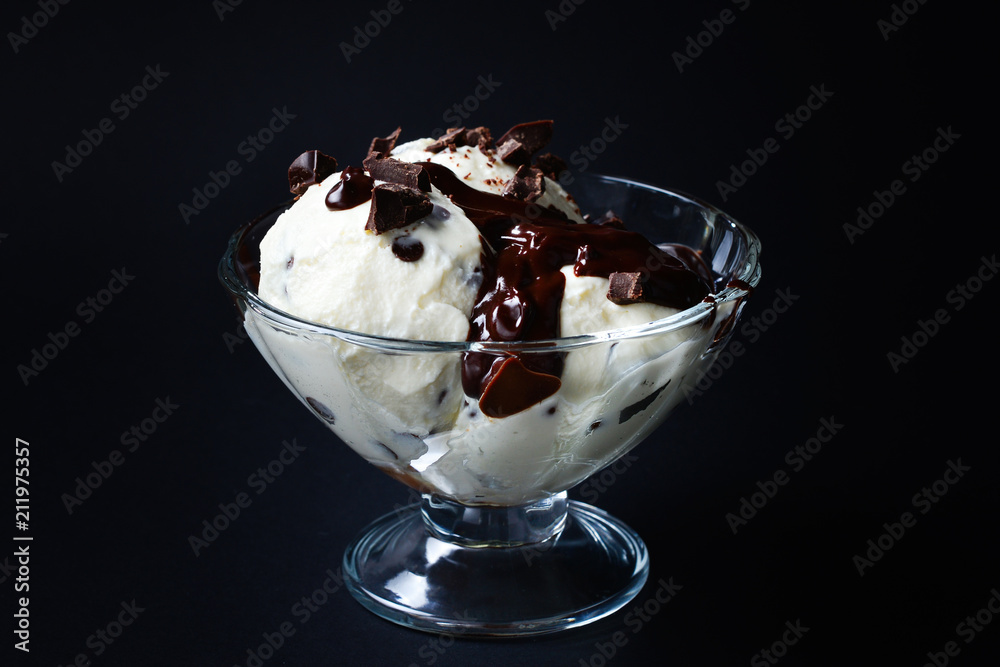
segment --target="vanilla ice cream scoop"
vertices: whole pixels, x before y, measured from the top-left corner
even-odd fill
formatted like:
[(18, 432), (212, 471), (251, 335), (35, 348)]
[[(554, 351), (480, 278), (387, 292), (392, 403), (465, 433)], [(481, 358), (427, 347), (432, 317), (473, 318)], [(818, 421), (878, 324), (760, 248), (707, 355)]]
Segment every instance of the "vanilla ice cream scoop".
[[(297, 200), (277, 219), (260, 244), (259, 297), (273, 307), (301, 319), (342, 330), (411, 341), (495, 342), (542, 341), (623, 328), (663, 319), (701, 302), (711, 291), (712, 275), (692, 250), (655, 246), (609, 212), (596, 219), (586, 218), (556, 178), (565, 165), (551, 154), (536, 155), (552, 135), (550, 120), (517, 125), (494, 142), (487, 128), (454, 128), (438, 139), (424, 138), (397, 145), (401, 129), (373, 141), (361, 165), (339, 167), (336, 160), (317, 151), (304, 152), (289, 169), (289, 184)], [(632, 406), (676, 401), (676, 373), (689, 367), (703, 345), (667, 335), (567, 353), (471, 351), (459, 354), (394, 355), (335, 339), (320, 344), (247, 326), (252, 335), (264, 336), (284, 379), (341, 438), (369, 460), (416, 486), (469, 502), (526, 503), (583, 476), (637, 440), (637, 428), (622, 417)]]

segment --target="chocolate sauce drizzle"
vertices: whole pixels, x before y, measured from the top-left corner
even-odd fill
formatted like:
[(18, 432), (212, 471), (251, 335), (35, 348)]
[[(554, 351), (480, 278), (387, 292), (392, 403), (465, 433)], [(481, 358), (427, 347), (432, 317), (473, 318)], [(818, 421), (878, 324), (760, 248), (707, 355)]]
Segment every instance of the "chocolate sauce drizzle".
[(361, 167), (348, 166), (342, 171), (340, 179), (329, 191), (326, 198), (326, 207), (331, 210), (346, 210), (364, 204), (372, 198), (372, 190), (374, 186), (374, 179), (367, 175)]
[[(468, 341), (527, 341), (560, 338), (559, 311), (565, 285), (561, 267), (572, 264), (575, 275), (608, 278), (612, 272), (640, 272), (643, 278), (643, 294), (646, 301), (683, 310), (700, 302), (710, 293), (711, 273), (696, 252), (683, 246), (657, 247), (640, 234), (611, 225), (579, 224), (569, 220), (560, 212), (479, 190), (466, 185), (445, 166), (423, 162), (433, 184), (463, 210), (479, 230), (483, 241), (483, 280), (472, 312)], [(519, 412), (553, 394), (559, 387), (564, 358), (563, 353), (536, 353), (515, 355), (513, 364), (511, 355), (471, 352), (464, 355), (462, 365), (463, 388), (468, 396), (480, 399), (480, 409), (489, 416), (500, 417)], [(531, 378), (538, 391), (524, 391), (524, 378)], [(518, 382), (505, 382), (502, 377), (508, 374)]]

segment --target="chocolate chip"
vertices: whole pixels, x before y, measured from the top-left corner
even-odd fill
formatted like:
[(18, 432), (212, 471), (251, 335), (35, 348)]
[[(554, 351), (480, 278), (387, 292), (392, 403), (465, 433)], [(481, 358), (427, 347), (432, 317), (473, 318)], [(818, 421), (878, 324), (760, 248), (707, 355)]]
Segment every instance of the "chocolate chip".
[(465, 145), (466, 141), (465, 127), (448, 128), (445, 134), (426, 148), (427, 151), (435, 153), (439, 152), (449, 145)]
[(337, 171), (337, 161), (332, 157), (324, 154), (317, 150), (309, 150), (298, 156), (291, 164), (288, 169), (288, 177), (290, 192), (296, 195), (302, 195), (309, 186), (319, 182)]
[(372, 192), (372, 201), (370, 213), (365, 229), (380, 234), (386, 231), (403, 227), (418, 221), (432, 212), (433, 206), (428, 197), (424, 192), (395, 183), (386, 183), (375, 186)]
[(405, 262), (411, 262), (419, 260), (422, 256), (424, 252), (424, 248), (421, 242), (417, 239), (409, 235), (403, 235), (394, 239), (391, 247), (392, 251), (396, 257)]
[(374, 179), (403, 185), (407, 187), (429, 192), (431, 188), (429, 174), (420, 165), (401, 161), (389, 157), (385, 157), (383, 153), (376, 151), (368, 156), (363, 162), (364, 167)]
[(644, 300), (641, 282), (641, 274), (638, 272), (615, 272), (610, 274), (609, 279), (610, 283), (607, 298), (614, 303), (619, 305), (623, 305), (640, 302)]
[(498, 146), (497, 153), (501, 159), (510, 164), (518, 165), (530, 163), (532, 155), (545, 146), (551, 140), (552, 134), (553, 120), (541, 120), (515, 125), (496, 141)]
[(331, 424), (335, 424), (335, 416), (329, 408), (319, 401), (311, 397), (306, 397), (306, 401), (321, 418)]
[(527, 202), (535, 202), (545, 191), (544, 175), (539, 169), (523, 164), (517, 168), (514, 176), (509, 180), (501, 194), (503, 196)]
[(401, 132), (401, 127), (397, 127), (395, 131), (385, 138), (374, 137), (371, 143), (367, 154), (370, 155), (374, 152), (380, 152), (386, 155), (390, 153), (395, 146)]
[(553, 180), (558, 180), (560, 175), (564, 172), (568, 170), (567, 164), (559, 157), (551, 153), (546, 153), (537, 156), (534, 162), (534, 166), (541, 170), (544, 175)]

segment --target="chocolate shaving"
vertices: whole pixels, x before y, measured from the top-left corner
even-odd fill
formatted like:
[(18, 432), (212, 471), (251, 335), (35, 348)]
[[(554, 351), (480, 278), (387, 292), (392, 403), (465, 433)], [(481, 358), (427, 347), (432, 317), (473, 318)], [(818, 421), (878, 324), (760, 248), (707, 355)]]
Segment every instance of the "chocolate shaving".
[(332, 157), (324, 154), (317, 150), (309, 150), (298, 156), (291, 164), (288, 169), (288, 177), (290, 192), (298, 196), (304, 193), (309, 186), (318, 183), (333, 173), (337, 171), (337, 161)]
[(429, 145), (426, 150), (430, 152), (437, 153), (449, 146), (454, 147), (460, 145), (465, 145), (466, 141), (466, 131), (464, 127), (459, 127), (455, 128), (450, 128), (437, 140)]
[(374, 186), (372, 193), (372, 202), (368, 220), (365, 229), (380, 234), (393, 229), (401, 228), (418, 221), (432, 212), (433, 206), (427, 194), (419, 190), (395, 183), (387, 183)]
[(541, 120), (515, 125), (496, 141), (498, 146), (497, 152), (500, 158), (510, 164), (518, 165), (530, 163), (532, 155), (545, 146), (551, 140), (553, 121), (549, 120)]
[(527, 202), (535, 202), (545, 191), (544, 175), (539, 169), (523, 164), (517, 168), (514, 176), (509, 180), (501, 195)]
[(420, 165), (401, 161), (385, 156), (380, 152), (376, 151), (369, 155), (363, 162), (363, 167), (373, 179), (400, 184), (407, 187), (429, 192), (431, 188), (429, 174)]
[(375, 152), (379, 152), (388, 155), (395, 146), (401, 132), (401, 127), (397, 127), (390, 135), (384, 138), (374, 137), (368, 151), (368, 156)]
[(610, 274), (609, 279), (609, 289), (607, 294), (607, 298), (614, 303), (620, 305), (625, 305), (644, 301), (643, 292), (641, 282), (641, 274), (638, 272), (615, 272)]
[(561, 174), (568, 169), (567, 163), (557, 156), (551, 153), (544, 153), (536, 158), (534, 162), (534, 166), (541, 170), (544, 175), (553, 180), (558, 180)]

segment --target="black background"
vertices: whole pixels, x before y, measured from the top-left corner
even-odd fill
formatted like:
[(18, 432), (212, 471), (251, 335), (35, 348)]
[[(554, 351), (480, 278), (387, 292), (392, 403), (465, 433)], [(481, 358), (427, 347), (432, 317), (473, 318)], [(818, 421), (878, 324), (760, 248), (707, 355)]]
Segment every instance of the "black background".
[[(0, 263), (4, 284), (5, 438), (30, 442), (31, 528), (7, 535), (30, 535), (30, 657), (13, 649), (17, 542), (2, 549), (4, 664), (65, 665), (82, 653), (96, 665), (238, 665), (286, 620), (297, 628), (265, 665), (528, 665), (767, 664), (758, 653), (781, 639), (787, 622), (809, 628), (778, 665), (922, 665), (953, 640), (960, 649), (952, 665), (993, 665), (1000, 648), (1000, 617), (971, 637), (956, 627), (1000, 587), (996, 440), (995, 279), (959, 308), (949, 292), (973, 278), (996, 252), (993, 136), (976, 111), (992, 108), (994, 47), (978, 33), (992, 19), (979, 11), (939, 1), (896, 3), (907, 22), (883, 34), (895, 6), (883, 1), (845, 10), (840, 3), (715, 2), (650, 8), (626, 2), (453, 3), (408, 2), (349, 63), (341, 48), (387, 3), (243, 3), (222, 14), (211, 2), (157, 5), (69, 2), (15, 49), (11, 42), (40, 4), (17, 0), (2, 9), (7, 213), (0, 221)], [(487, 642), (437, 638), (383, 622), (340, 590), (303, 625), (289, 610), (337, 568), (345, 545), (370, 520), (409, 500), (406, 490), (342, 446), (298, 404), (239, 332), (236, 312), (215, 276), (229, 233), (286, 196), (285, 167), (302, 149), (319, 148), (346, 163), (399, 124), (408, 140), (449, 125), (444, 113), (474, 95), (481, 76), (496, 85), (466, 120), (501, 132), (518, 121), (556, 119), (552, 150), (567, 159), (616, 118), (624, 129), (586, 168), (661, 185), (709, 199), (755, 230), (762, 239), (764, 276), (734, 338), (744, 352), (634, 453), (637, 460), (596, 501), (642, 534), (651, 551), (651, 579), (634, 604), (652, 599), (661, 579), (683, 587), (637, 631), (626, 610), (584, 628), (535, 639)], [(196, 557), (188, 540), (293, 438), (307, 449)], [(735, 535), (726, 517), (780, 469), (791, 478)], [(908, 510), (917, 520), (862, 576), (853, 560)], [(122, 464), (70, 514), (63, 499), (114, 450), (124, 451)], [(843, 229), (898, 178), (906, 189), (853, 243)], [(157, 398), (179, 406), (133, 453), (121, 446), (121, 434), (152, 415)], [(115, 128), (60, 181), (53, 166), (107, 117)], [(786, 463), (785, 454), (815, 436), (823, 418), (842, 427), (799, 472)], [(923, 515), (911, 500), (958, 461), (970, 469)], [(189, 221), (179, 211), (232, 159), (242, 169)], [(733, 192), (718, 186), (771, 136), (780, 148)], [(144, 610), (98, 657), (92, 636), (132, 601)], [(147, 66), (168, 74), (124, 120), (111, 103), (143, 81)], [(295, 117), (250, 162), (238, 147), (270, 122), (276, 108)], [(81, 328), (37, 375), (21, 376), (34, 354), (71, 321)], [(106, 289), (115, 270), (135, 277), (89, 323), (77, 306)], [(902, 165), (950, 130), (955, 140), (915, 182)], [(813, 87), (832, 93), (790, 137), (774, 124), (806, 103)], [(903, 336), (927, 343), (895, 369), (886, 355), (901, 352)], [(679, 71), (674, 56), (700, 35), (705, 47)], [(948, 317), (932, 337), (913, 336), (941, 308)], [(709, 27), (725, 8), (736, 18), (709, 42)], [(775, 316), (782, 293), (792, 304)]]

